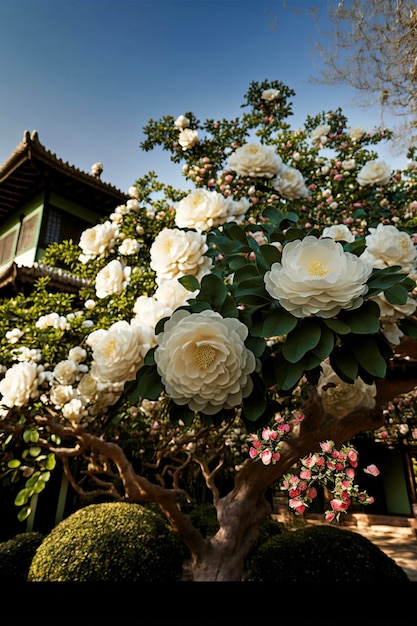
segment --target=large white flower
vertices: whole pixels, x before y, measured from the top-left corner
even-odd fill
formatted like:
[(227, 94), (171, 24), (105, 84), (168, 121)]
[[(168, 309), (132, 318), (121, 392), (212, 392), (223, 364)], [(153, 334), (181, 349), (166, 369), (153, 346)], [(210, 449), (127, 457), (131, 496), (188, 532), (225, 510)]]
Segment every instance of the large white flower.
[(342, 245), (331, 238), (319, 239), (313, 236), (308, 236), (303, 239), (290, 242), (284, 246), (280, 263), (274, 263), (264, 277), (265, 285), (269, 294), (280, 302), (281, 306), (297, 317), (305, 317), (311, 315), (327, 318), (337, 315), (341, 309), (353, 309), (359, 307), (363, 300), (362, 296), (368, 292), (366, 282), (372, 271), (371, 265), (349, 252), (344, 252)]
[(176, 225), (180, 228), (194, 228), (199, 231), (205, 231), (214, 226), (217, 226), (225, 222), (228, 211), (226, 198), (221, 194), (215, 190), (211, 191), (201, 188), (194, 190), (180, 201), (176, 207), (175, 220)]
[(140, 249), (140, 245), (139, 242), (135, 239), (130, 238), (126, 238), (121, 244), (119, 247), (119, 253), (124, 256), (133, 255), (138, 253)]
[(55, 367), (53, 373), (55, 379), (62, 385), (71, 385), (75, 382), (79, 369), (78, 363), (70, 359), (66, 359), (59, 362)]
[(284, 164), (279, 175), (279, 176), (272, 181), (273, 188), (279, 192), (281, 196), (287, 199), (296, 199), (308, 197), (309, 191), (302, 174), (298, 169)]
[(328, 413), (337, 417), (343, 417), (356, 409), (362, 408), (371, 409), (375, 406), (376, 384), (367, 384), (359, 377), (352, 383), (347, 383), (341, 380), (327, 362), (321, 364), (322, 370), (317, 387), (317, 392), (321, 398), (324, 410)]
[(283, 163), (281, 157), (277, 154), (272, 146), (265, 146), (259, 143), (247, 143), (235, 150), (230, 156), (228, 160), (228, 167), (240, 176), (251, 177), (273, 178), (280, 174)]
[(356, 143), (357, 142), (358, 142), (365, 136), (366, 132), (365, 128), (359, 127), (354, 127), (349, 130), (349, 135), (352, 141)]
[(344, 241), (350, 243), (356, 239), (346, 224), (334, 224), (324, 228), (322, 232), (322, 237), (329, 237), (337, 241)]
[(129, 282), (132, 267), (124, 266), (119, 260), (115, 259), (111, 261), (97, 273), (95, 284), (96, 296), (101, 299), (109, 295), (115, 294), (120, 295)]
[(224, 318), (216, 312), (207, 309), (199, 313), (193, 313), (178, 309), (166, 323), (164, 331), (157, 336), (158, 345), (155, 351), (155, 359), (158, 371), (167, 392), (178, 405), (187, 404), (193, 410), (208, 414), (215, 414), (224, 407), (231, 408), (240, 404), (243, 398), (250, 394), (252, 387), (250, 375), (255, 370), (255, 358), (252, 352), (247, 349), (244, 343), (248, 332), (247, 327), (235, 318)]
[(156, 283), (160, 285), (162, 281), (181, 277), (185, 275), (194, 275), (199, 281), (204, 275), (209, 273), (212, 265), (211, 259), (204, 254), (208, 249), (206, 241), (206, 235), (191, 230), (186, 231), (175, 228), (171, 229), (167, 228), (159, 232), (155, 238), (150, 249), (150, 266), (156, 273)]
[(365, 236), (366, 248), (360, 257), (371, 263), (374, 268), (381, 269), (394, 266), (401, 266), (405, 272), (410, 272), (414, 270), (417, 260), (417, 254), (415, 246), (409, 234), (396, 228), (394, 225), (385, 225), (381, 223), (375, 228), (369, 228), (369, 234)]
[(358, 173), (357, 178), (358, 183), (362, 186), (373, 185), (384, 185), (388, 183), (391, 177), (392, 171), (385, 161), (379, 159), (375, 159), (367, 162)]
[(198, 143), (198, 131), (187, 128), (185, 128), (180, 131), (178, 141), (184, 151), (191, 148)]
[(155, 335), (151, 328), (128, 323), (125, 319), (114, 323), (107, 329), (99, 329), (91, 333), (86, 340), (87, 345), (92, 347), (93, 359), (90, 373), (97, 381), (115, 383), (124, 383), (135, 378), (137, 370), (143, 365), (144, 358), (149, 349), (155, 345)]
[(109, 221), (107, 221), (90, 228), (86, 229), (81, 235), (79, 242), (79, 246), (82, 250), (82, 254), (80, 254), (79, 259), (82, 263), (85, 263), (92, 259), (103, 256), (105, 252), (112, 248), (116, 240), (118, 233), (118, 226)]
[(5, 376), (0, 382), (0, 392), (1, 396), (0, 403), (10, 408), (15, 407), (21, 407), (27, 404), (31, 400), (38, 398), (39, 394), (38, 388), (41, 381), (38, 366), (33, 362), (26, 361), (17, 363), (7, 370)]

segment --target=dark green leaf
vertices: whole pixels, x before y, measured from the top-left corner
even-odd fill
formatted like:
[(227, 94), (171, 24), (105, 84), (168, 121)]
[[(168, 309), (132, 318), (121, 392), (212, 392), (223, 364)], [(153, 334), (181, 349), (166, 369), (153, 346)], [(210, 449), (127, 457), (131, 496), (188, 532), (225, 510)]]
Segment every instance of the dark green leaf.
[(179, 405), (173, 402), (170, 403), (169, 412), (170, 420), (176, 425), (180, 420), (187, 426), (191, 426), (195, 418), (195, 412), (190, 409), (187, 405)]
[(281, 252), (276, 248), (278, 247), (271, 245), (265, 244), (260, 246), (259, 252), (265, 260), (269, 269), (274, 263), (281, 261)]
[(203, 301), (209, 303), (214, 310), (219, 310), (223, 304), (228, 294), (228, 291), (222, 279), (212, 273), (202, 277), (200, 288), (200, 291), (196, 298), (197, 301)]
[(370, 374), (379, 378), (383, 378), (386, 373), (387, 364), (379, 349), (378, 342), (371, 336), (362, 336), (359, 338), (352, 336), (351, 345), (352, 350), (359, 364)]
[(253, 389), (250, 395), (243, 400), (242, 411), (244, 418), (251, 422), (255, 422), (265, 411), (267, 406), (267, 401), (265, 395), (265, 389), (262, 381), (258, 375), (252, 375)]
[(305, 318), (300, 321), (294, 330), (291, 331), (287, 336), (284, 344), (282, 350), (284, 358), (291, 363), (296, 363), (308, 352), (316, 347), (321, 337), (321, 327), (319, 322), (313, 318)]
[(178, 280), (188, 291), (193, 292), (199, 290), (200, 286), (200, 284), (196, 277), (192, 275), (187, 275), (180, 277)]
[(406, 304), (409, 296), (407, 289), (401, 284), (398, 284), (388, 289), (384, 290), (385, 297), (390, 304), (397, 305), (401, 305)]
[(376, 301), (365, 301), (362, 306), (358, 309), (343, 312), (341, 318), (350, 327), (352, 332), (356, 334), (372, 334), (377, 333), (380, 329), (380, 311)]
[(330, 354), (330, 363), (333, 369), (340, 379), (348, 383), (353, 383), (358, 375), (358, 363), (349, 346), (343, 345), (337, 348)]
[(158, 374), (156, 365), (151, 366), (143, 365), (139, 370), (136, 377), (137, 384), (133, 389), (129, 391), (128, 397), (131, 404), (133, 407), (138, 402), (140, 398), (145, 398), (151, 400), (157, 400), (164, 389), (159, 374)]
[(323, 322), (334, 332), (339, 335), (345, 335), (351, 333), (351, 328), (346, 322), (339, 319), (333, 318), (328, 319), (323, 319)]
[(285, 310), (280, 308), (277, 308), (269, 311), (263, 320), (255, 323), (251, 331), (253, 335), (261, 337), (272, 337), (285, 335), (291, 331), (297, 326), (299, 319), (295, 317)]
[(321, 336), (319, 341), (316, 347), (312, 349), (312, 353), (318, 357), (320, 361), (324, 361), (328, 357), (332, 351), (334, 347), (335, 341), (334, 334), (327, 326), (323, 325), (321, 329)]
[(399, 327), (404, 334), (413, 338), (417, 338), (417, 324), (416, 320), (404, 318), (404, 319), (399, 320), (397, 323)]
[(300, 363), (288, 363), (281, 355), (277, 355), (274, 360), (274, 367), (275, 381), (278, 389), (285, 390), (291, 389), (297, 385), (304, 373), (304, 369)]

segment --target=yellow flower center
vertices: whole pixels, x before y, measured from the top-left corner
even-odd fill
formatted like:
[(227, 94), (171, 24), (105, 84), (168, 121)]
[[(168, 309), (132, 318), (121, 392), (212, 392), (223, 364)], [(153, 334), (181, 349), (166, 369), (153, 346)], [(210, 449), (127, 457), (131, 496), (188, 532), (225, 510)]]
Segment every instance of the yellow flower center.
[(205, 370), (211, 365), (214, 360), (216, 355), (216, 351), (214, 347), (208, 344), (203, 344), (195, 349), (193, 356), (194, 361), (199, 370)]
[(319, 277), (317, 278), (322, 278), (328, 275), (331, 271), (331, 269), (323, 265), (320, 261), (316, 260), (309, 263), (308, 272), (310, 276)]

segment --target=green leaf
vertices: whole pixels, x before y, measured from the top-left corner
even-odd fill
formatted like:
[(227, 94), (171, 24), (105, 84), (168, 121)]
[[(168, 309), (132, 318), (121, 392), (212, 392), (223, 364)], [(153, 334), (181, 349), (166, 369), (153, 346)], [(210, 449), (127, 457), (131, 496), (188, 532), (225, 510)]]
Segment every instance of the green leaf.
[(24, 507), (24, 508), (20, 510), (17, 516), (17, 519), (21, 522), (28, 518), (30, 515), (32, 511), (30, 507)]
[(47, 470), (51, 470), (55, 468), (56, 464), (56, 459), (54, 454), (53, 453), (49, 453), (47, 456), (47, 461), (46, 459), (45, 467)]
[(199, 290), (200, 286), (200, 284), (196, 277), (192, 275), (187, 275), (180, 277), (178, 280), (188, 291), (193, 292)]
[(321, 334), (321, 327), (319, 322), (313, 318), (305, 318), (298, 323), (297, 327), (288, 334), (282, 349), (283, 356), (291, 363), (297, 363), (308, 352), (316, 347), (320, 340)]
[(352, 350), (359, 364), (371, 375), (382, 379), (386, 373), (387, 364), (380, 351), (377, 342), (373, 337), (367, 336), (362, 336), (359, 338), (352, 336), (351, 345)]
[(339, 319), (333, 318), (328, 319), (323, 319), (324, 324), (337, 334), (340, 335), (345, 335), (351, 333), (351, 328), (346, 322)]
[(30, 497), (32, 496), (33, 492), (31, 489), (25, 488), (18, 492), (18, 493), (15, 498), (14, 503), (17, 506), (21, 506), (27, 503)]
[(265, 349), (266, 345), (264, 339), (259, 337), (249, 336), (245, 342), (246, 347), (257, 357), (260, 357), (263, 353)]
[(409, 293), (405, 287), (401, 284), (398, 284), (388, 289), (384, 290), (384, 294), (388, 302), (394, 305), (401, 305), (406, 304), (409, 296)]
[(203, 301), (209, 303), (213, 309), (218, 311), (222, 306), (228, 294), (227, 288), (221, 278), (220, 278), (215, 274), (209, 274), (204, 276), (201, 282), (200, 291), (197, 297), (197, 301)]
[(244, 418), (251, 422), (255, 422), (265, 411), (267, 407), (267, 401), (265, 395), (265, 390), (264, 385), (260, 377), (254, 374), (252, 375), (253, 389), (250, 395), (244, 399), (242, 406), (242, 411)]
[(333, 369), (340, 379), (348, 383), (353, 383), (358, 375), (358, 365), (357, 361), (348, 345), (342, 345), (333, 351), (330, 356), (330, 363)]
[(274, 369), (275, 381), (278, 389), (285, 390), (289, 390), (296, 386), (304, 373), (304, 367), (299, 363), (289, 363), (281, 355), (277, 355), (274, 360)]
[(356, 334), (373, 334), (379, 332), (380, 328), (380, 311), (376, 301), (365, 301), (361, 307), (352, 311), (345, 311), (341, 316), (344, 322), (350, 327), (352, 332)]
[(245, 280), (258, 277), (259, 273), (257, 268), (255, 264), (246, 262), (245, 264), (235, 271), (233, 281), (235, 283), (239, 283)]
[(160, 377), (157, 371), (157, 366), (155, 365), (149, 366), (144, 364), (138, 371), (136, 378), (137, 384), (135, 388), (129, 393), (128, 397), (131, 404), (133, 407), (138, 402), (140, 398), (145, 398), (151, 400), (157, 400), (164, 388)]
[(230, 223), (226, 223), (223, 227), (223, 232), (229, 237), (236, 241), (237, 241), (243, 245), (248, 245), (248, 241), (246, 233), (243, 227), (239, 226), (231, 221)]
[(399, 320), (397, 323), (400, 329), (404, 334), (413, 338), (417, 338), (417, 324), (415, 320), (406, 318)]
[(285, 335), (291, 331), (297, 326), (299, 319), (295, 317), (285, 310), (280, 308), (269, 310), (263, 321), (257, 321), (251, 329), (251, 333), (256, 336), (263, 337), (272, 337)]
[(335, 339), (334, 334), (327, 326), (323, 325), (321, 329), (321, 336), (319, 341), (316, 347), (312, 349), (312, 353), (317, 356), (322, 362), (329, 356), (333, 349), (335, 344)]
[(42, 449), (38, 446), (31, 446), (29, 449), (29, 453), (32, 457), (36, 457), (40, 454), (41, 450)]
[(11, 459), (13, 460), (8, 461), (7, 465), (10, 469), (14, 469), (19, 467), (21, 464), (20, 460), (16, 459)]
[(259, 252), (262, 256), (266, 262), (268, 269), (275, 263), (281, 261), (281, 253), (276, 246), (270, 245), (268, 244), (264, 244), (259, 247)]

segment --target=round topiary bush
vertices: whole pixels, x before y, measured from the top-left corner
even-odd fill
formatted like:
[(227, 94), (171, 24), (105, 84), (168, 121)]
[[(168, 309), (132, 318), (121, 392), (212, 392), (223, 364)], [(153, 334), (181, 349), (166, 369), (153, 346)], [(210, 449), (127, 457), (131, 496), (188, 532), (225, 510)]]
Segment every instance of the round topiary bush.
[(307, 527), (279, 535), (272, 536), (261, 545), (251, 559), (251, 580), (256, 581), (284, 583), (294, 582), (299, 583), (307, 582), (340, 583), (408, 581), (408, 577), (404, 570), (400, 567), (378, 547), (369, 540), (356, 532), (341, 529), (331, 526), (321, 525)]
[(31, 562), (36, 551), (44, 539), (43, 533), (33, 531), (19, 534), (7, 541), (0, 543), (0, 582), (8, 582), (26, 581)]
[(180, 543), (161, 515), (143, 506), (127, 503), (101, 503), (89, 505), (75, 512), (56, 526), (37, 549), (29, 569), (28, 580), (32, 582), (138, 582), (166, 582), (180, 580), (182, 573), (182, 565), (183, 555)]

